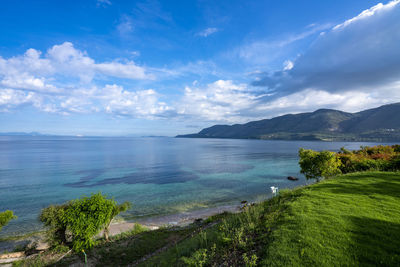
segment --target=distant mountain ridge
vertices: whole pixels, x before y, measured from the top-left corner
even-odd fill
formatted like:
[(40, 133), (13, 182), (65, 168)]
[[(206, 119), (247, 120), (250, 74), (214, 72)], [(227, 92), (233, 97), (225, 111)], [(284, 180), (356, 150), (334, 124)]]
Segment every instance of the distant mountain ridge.
[(355, 113), (351, 113), (330, 109), (320, 109), (313, 112), (294, 114), (289, 114), (269, 119), (249, 122), (244, 124), (226, 125), (217, 125), (201, 130), (198, 134), (179, 135), (176, 137), (195, 138), (226, 138), (249, 139), (290, 140), (313, 140), (336, 141), (400, 141), (400, 103), (396, 103), (370, 109)]

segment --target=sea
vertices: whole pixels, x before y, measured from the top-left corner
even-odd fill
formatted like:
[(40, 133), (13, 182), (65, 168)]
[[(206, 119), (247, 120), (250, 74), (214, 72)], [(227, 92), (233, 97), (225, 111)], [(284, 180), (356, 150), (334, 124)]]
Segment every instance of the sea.
[[(238, 205), (242, 200), (251, 201), (261, 201), (271, 196), (271, 185), (281, 189), (297, 187), (309, 183), (300, 172), (298, 161), (298, 148), (338, 151), (342, 147), (349, 149), (357, 149), (361, 146), (371, 146), (377, 143), (298, 141), (238, 140), (230, 139), (201, 139), (158, 137), (66, 137), (33, 136), (0, 136), (0, 211), (11, 210), (19, 217), (1, 229), (0, 237), (19, 235), (44, 229), (38, 218), (42, 209), (52, 204), (59, 204), (94, 193), (100, 192), (119, 202), (129, 201), (133, 204), (132, 209), (122, 215), (123, 219), (131, 221), (154, 217), (229, 205)], [(287, 176), (299, 177), (299, 181), (288, 181)]]

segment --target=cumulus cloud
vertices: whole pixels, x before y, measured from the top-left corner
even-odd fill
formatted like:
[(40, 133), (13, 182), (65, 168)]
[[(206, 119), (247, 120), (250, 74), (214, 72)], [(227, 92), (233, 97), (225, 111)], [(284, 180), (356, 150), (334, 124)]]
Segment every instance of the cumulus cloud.
[(400, 80), (400, 51), (399, 47), (400, 41), (400, 1), (395, 0), (385, 5), (379, 4), (363, 12), (354, 18), (350, 19), (319, 36), (310, 49), (296, 60), (292, 68), (272, 73), (264, 73), (253, 84), (257, 86), (264, 86), (277, 91), (276, 97), (307, 89), (322, 90), (330, 92), (360, 91), (367, 92), (374, 90)]
[(36, 106), (40, 105), (41, 101), (34, 92), (26, 92), (18, 90), (8, 89), (1, 89), (0, 92), (0, 110), (4, 112), (5, 111), (16, 106), (24, 104), (32, 104)]
[(90, 88), (76, 88), (69, 90), (66, 94), (46, 95), (26, 91), (10, 89), (0, 89), (0, 111), (8, 111), (11, 109), (16, 108), (22, 105), (31, 105), (40, 110), (45, 112), (56, 113), (67, 115), (73, 113), (85, 113), (102, 112), (119, 116), (127, 116), (141, 118), (150, 118), (162, 117), (168, 113), (173, 112), (173, 108), (160, 100), (160, 95), (152, 89), (146, 90), (129, 91), (118, 85), (113, 84), (102, 87), (94, 86)]
[(261, 97), (249, 90), (245, 84), (236, 84), (229, 80), (219, 80), (208, 85), (204, 88), (194, 87), (186, 87), (185, 90), (184, 95), (177, 105), (177, 113), (181, 116), (190, 116), (200, 118), (204, 120), (211, 121), (238, 122), (248, 120), (247, 115), (251, 115), (247, 111), (253, 107), (257, 102), (257, 99)]
[(146, 80), (154, 79), (154, 75), (148, 73), (147, 69), (137, 65), (132, 61), (124, 61), (97, 62), (85, 52), (75, 48), (72, 43), (66, 42), (59, 45), (54, 45), (43, 55), (39, 50), (29, 49), (22, 55), (9, 58), (0, 57), (0, 111), (8, 111), (24, 105), (31, 105), (42, 111), (64, 114), (96, 112), (105, 112), (118, 115), (127, 115), (139, 117), (154, 117), (168, 111), (169, 107), (159, 100), (159, 95), (153, 90), (127, 90), (121, 86), (113, 85), (98, 86), (98, 80), (103, 81), (105, 77), (123, 78), (133, 80)]
[(106, 85), (99, 93), (96, 97), (101, 101), (107, 113), (111, 113), (119, 115), (126, 115), (136, 117), (141, 117), (150, 118), (154, 117), (161, 116), (166, 112), (170, 111), (171, 109), (166, 103), (159, 101), (159, 96), (156, 91), (151, 89), (147, 90), (135, 91), (130, 91), (124, 90), (121, 86), (115, 85)]
[[(366, 109), (371, 108), (390, 103), (396, 102), (400, 102), (400, 83), (395, 83), (383, 88), (376, 92), (362, 92), (358, 91), (338, 92), (329, 92), (321, 90), (307, 89), (284, 96), (275, 99), (267, 102), (261, 103), (261, 102), (254, 108), (254, 112), (260, 114), (264, 114), (265, 118), (268, 118), (289, 113), (295, 113), (313, 111), (322, 108), (328, 108), (337, 109), (349, 112), (357, 112)], [(392, 96), (389, 100), (387, 97), (388, 94)]]
[(96, 63), (95, 60), (88, 56), (86, 52), (76, 49), (71, 42), (64, 42), (63, 44), (55, 45), (49, 49), (43, 57), (40, 51), (33, 49), (28, 49), (23, 55), (13, 57), (6, 59), (0, 56), (0, 86), (18, 89), (34, 90), (45, 92), (56, 92), (60, 90), (50, 81), (54, 81), (54, 76), (62, 76), (67, 79), (74, 78), (79, 78), (81, 82), (88, 83), (94, 79), (106, 76), (136, 80), (154, 79), (153, 75), (147, 73), (146, 68), (136, 65), (133, 61), (129, 61), (122, 63), (117, 61)]
[(210, 35), (215, 33), (219, 31), (219, 29), (214, 27), (209, 27), (211, 28), (207, 28), (197, 33), (198, 36), (204, 37), (208, 37)]
[(73, 44), (69, 42), (66, 42), (60, 45), (56, 45), (49, 49), (47, 55), (59, 73), (65, 75), (78, 76), (83, 82), (90, 82), (94, 77), (97, 74), (114, 77), (130, 79), (154, 79), (152, 75), (146, 73), (146, 69), (137, 65), (132, 60), (125, 63), (115, 62), (117, 61), (111, 62), (95, 63), (94, 59), (90, 58), (87, 53), (74, 48)]

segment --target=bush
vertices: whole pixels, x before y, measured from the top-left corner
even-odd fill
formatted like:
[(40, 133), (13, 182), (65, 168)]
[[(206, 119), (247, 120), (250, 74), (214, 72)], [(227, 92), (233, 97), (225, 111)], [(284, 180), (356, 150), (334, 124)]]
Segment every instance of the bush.
[(339, 168), (342, 164), (334, 152), (326, 151), (319, 152), (311, 150), (300, 148), (299, 153), (300, 161), (299, 159), (299, 164), (301, 168), (301, 172), (305, 175), (307, 179), (317, 179), (318, 182), (322, 177), (325, 178), (331, 177), (339, 174), (342, 172)]
[(75, 251), (79, 251), (90, 248), (95, 244), (94, 238), (103, 228), (108, 234), (108, 228), (113, 218), (121, 212), (126, 210), (130, 207), (130, 203), (126, 202), (120, 205), (119, 205), (112, 199), (108, 199), (100, 193), (91, 195), (90, 197), (84, 197), (80, 199), (71, 201), (62, 205), (53, 205), (43, 209), (40, 216), (40, 220), (48, 227), (50, 228), (49, 233), (55, 243), (67, 244), (70, 240)]
[(53, 245), (66, 244), (67, 242), (66, 234), (67, 226), (63, 221), (64, 216), (66, 211), (70, 204), (64, 204), (62, 205), (52, 205), (42, 210), (39, 218), (49, 230), (48, 232), (48, 236), (50, 240)]
[(393, 171), (400, 170), (400, 145), (386, 146), (379, 145), (374, 147), (360, 147), (360, 150), (350, 151), (346, 150), (342, 148), (340, 152), (336, 154), (342, 163), (340, 167), (342, 173), (347, 173), (359, 171), (368, 171), (372, 170), (379, 171)]
[(0, 230), (1, 232), (2, 227), (8, 224), (10, 220), (18, 218), (13, 214), (13, 212), (11, 210), (7, 210), (3, 212), (0, 212)]

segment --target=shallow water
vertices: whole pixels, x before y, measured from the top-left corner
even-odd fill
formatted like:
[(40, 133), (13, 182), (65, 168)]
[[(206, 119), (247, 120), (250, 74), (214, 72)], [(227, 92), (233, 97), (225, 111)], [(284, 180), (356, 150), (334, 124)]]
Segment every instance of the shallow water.
[[(2, 137), (0, 139), (0, 210), (12, 209), (18, 217), (2, 230), (0, 236), (5, 236), (39, 230), (41, 225), (37, 218), (41, 209), (51, 204), (61, 203), (81, 196), (100, 191), (120, 202), (131, 201), (134, 207), (123, 216), (130, 219), (177, 213), (211, 207), (233, 204), (245, 199), (249, 201), (262, 200), (270, 195), (269, 187), (273, 185), (283, 189), (307, 183), (299, 173), (297, 151), (301, 147), (319, 150), (325, 149), (337, 150), (341, 147), (356, 149), (361, 145), (374, 145), (374, 143), (283, 141), (212, 139), (140, 138), (23, 137)], [(299, 176), (300, 180), (296, 182), (286, 180), (287, 175)]]

